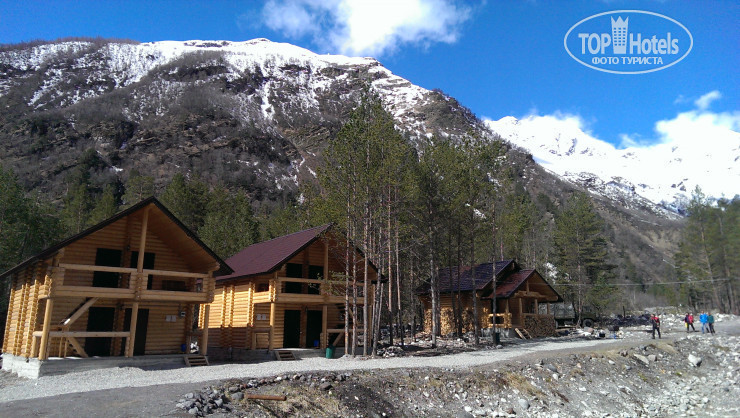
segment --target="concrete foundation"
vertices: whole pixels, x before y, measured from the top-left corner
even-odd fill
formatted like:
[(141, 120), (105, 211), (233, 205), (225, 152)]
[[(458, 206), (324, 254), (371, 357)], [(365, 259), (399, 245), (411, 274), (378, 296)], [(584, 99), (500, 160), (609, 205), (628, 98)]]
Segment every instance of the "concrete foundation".
[(35, 358), (26, 358), (4, 353), (2, 357), (2, 370), (14, 373), (21, 377), (34, 379), (44, 376), (56, 375), (89, 370), (119, 367), (132, 367), (155, 370), (180, 368), (185, 366), (183, 355), (156, 355), (129, 357), (100, 357), (83, 359), (78, 357), (56, 358), (51, 357), (47, 360), (41, 361)]

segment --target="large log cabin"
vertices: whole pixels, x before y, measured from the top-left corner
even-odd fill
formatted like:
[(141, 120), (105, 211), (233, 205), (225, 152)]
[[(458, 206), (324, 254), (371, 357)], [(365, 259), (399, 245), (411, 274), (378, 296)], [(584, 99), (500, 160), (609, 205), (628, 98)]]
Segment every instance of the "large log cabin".
[[(50, 358), (129, 357), (158, 354), (175, 354), (189, 351), (191, 337), (199, 335), (203, 349), (207, 349), (207, 328), (200, 333), (193, 326), (197, 306), (211, 302), (214, 294), (216, 273), (230, 273), (231, 269), (157, 200), (152, 196), (110, 218), (41, 252), (1, 275), (0, 280), (11, 280), (7, 321), (3, 341), (3, 369), (35, 377)], [(208, 315), (208, 305), (204, 305), (204, 316)]]
[[(441, 268), (438, 272), (440, 311), (440, 331), (443, 336), (456, 332), (453, 307), (457, 307), (457, 295), (460, 294), (463, 332), (473, 331), (473, 297), (477, 297), (479, 328), (490, 328), (494, 327), (508, 331), (519, 329), (525, 329), (533, 336), (553, 335), (555, 331), (555, 321), (549, 310), (549, 304), (563, 301), (560, 296), (535, 269), (523, 269), (513, 260), (492, 262), (475, 265), (475, 279), (473, 279), (473, 269), (469, 266)], [(431, 333), (432, 321), (430, 283), (426, 282), (416, 290), (424, 308), (424, 330)], [(496, 314), (493, 314), (493, 305), (494, 277), (496, 297)], [(540, 313), (539, 304), (546, 304), (545, 313)]]
[[(362, 311), (364, 267), (363, 253), (353, 246), (348, 247), (346, 237), (333, 231), (332, 224), (308, 229), (249, 246), (226, 260), (234, 273), (217, 277), (215, 298), (211, 305), (210, 318), (200, 317), (209, 330), (211, 353), (228, 353), (228, 359), (238, 359), (249, 354), (245, 350), (263, 349), (272, 350), (283, 348), (325, 348), (329, 345), (339, 346), (343, 344), (345, 304), (345, 278), (355, 274), (358, 286), (358, 311)], [(378, 274), (374, 265), (368, 261), (368, 271), (371, 284), (376, 281)], [(352, 248), (354, 265), (346, 272), (348, 248)], [(368, 291), (369, 306), (372, 306), (373, 284)], [(357, 329), (362, 327), (361, 316), (357, 321)], [(350, 310), (350, 322), (355, 321)]]

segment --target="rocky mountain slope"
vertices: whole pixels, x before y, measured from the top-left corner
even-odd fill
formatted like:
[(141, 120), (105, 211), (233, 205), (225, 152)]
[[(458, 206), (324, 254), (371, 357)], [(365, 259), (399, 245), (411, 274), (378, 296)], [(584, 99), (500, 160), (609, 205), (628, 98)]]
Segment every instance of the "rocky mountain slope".
[[(177, 172), (197, 174), (209, 183), (247, 190), (256, 205), (275, 205), (296, 197), (299, 182), (314, 177), (326, 142), (338, 131), (365, 88), (377, 92), (410, 142), (431, 135), (453, 139), (472, 131), (485, 140), (499, 140), (479, 119), (453, 98), (438, 91), (427, 90), (391, 73), (374, 59), (319, 55), (295, 46), (258, 39), (243, 42), (205, 41), (138, 43), (96, 39), (3, 46), (0, 52), (0, 164), (14, 169), (26, 188), (40, 191), (54, 200), (65, 195), (69, 170), (84, 163), (94, 187), (125, 180), (133, 170), (153, 176), (159, 189)], [(610, 251), (624, 270), (631, 269), (653, 281), (664, 277), (669, 266), (659, 260), (670, 259), (675, 247), (678, 220), (667, 218), (665, 211), (646, 200), (618, 194), (595, 193), (599, 209), (611, 227)], [(538, 165), (527, 153), (511, 148), (507, 156), (522, 186), (534, 198), (544, 195), (557, 206), (570, 190), (584, 187), (584, 182), (564, 181)], [(96, 149), (98, 161), (81, 161), (85, 149)]]

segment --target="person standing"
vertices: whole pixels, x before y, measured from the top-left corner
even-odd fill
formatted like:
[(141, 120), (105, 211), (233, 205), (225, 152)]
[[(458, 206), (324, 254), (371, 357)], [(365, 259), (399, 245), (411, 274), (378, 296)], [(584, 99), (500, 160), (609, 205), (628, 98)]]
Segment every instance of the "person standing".
[(700, 316), (701, 330), (701, 331), (703, 335), (708, 328), (707, 325), (708, 316), (706, 312), (702, 312)]
[(651, 318), (652, 330), (652, 339), (655, 339), (655, 334), (657, 329), (657, 331), (659, 340), (660, 338), (661, 340), (660, 324), (660, 320), (657, 314), (653, 314)]
[(715, 334), (714, 325), (714, 316), (709, 311), (707, 318), (707, 322), (709, 330), (713, 336)]
[(695, 329), (693, 325), (693, 320), (694, 322), (693, 316), (691, 313), (687, 313), (684, 319), (687, 334), (689, 331), (689, 327), (691, 327), (695, 333)]

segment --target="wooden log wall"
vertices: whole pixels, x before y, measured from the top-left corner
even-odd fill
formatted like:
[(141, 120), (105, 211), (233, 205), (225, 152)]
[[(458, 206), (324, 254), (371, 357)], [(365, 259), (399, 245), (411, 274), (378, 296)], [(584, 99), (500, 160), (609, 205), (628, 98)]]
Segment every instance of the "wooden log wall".
[[(277, 272), (269, 274), (216, 284), (217, 288), (212, 307), (208, 325), (209, 333), (209, 344), (214, 347), (231, 347), (236, 348), (267, 349), (269, 345), (269, 333), (265, 331), (270, 328), (270, 305), (277, 295), (279, 283), (275, 277), (287, 277), (285, 263)], [(330, 251), (328, 258), (325, 240), (317, 240), (286, 263), (302, 264), (303, 268), (303, 278), (308, 278), (309, 266), (325, 266), (328, 260), (329, 266), (323, 270), (331, 278), (331, 272), (344, 272), (344, 260), (337, 257)], [(305, 347), (306, 317), (306, 310), (323, 310), (323, 305), (314, 303), (302, 303), (298, 301), (294, 303), (276, 303), (273, 336), (273, 348), (280, 348), (284, 346), (284, 326), (285, 310), (301, 310), (301, 327), (300, 345)], [(340, 310), (333, 304), (327, 305), (327, 328), (343, 328), (343, 321), (340, 316)], [(332, 285), (333, 290), (344, 294), (343, 286)], [(375, 281), (376, 275), (373, 271), (370, 278)], [(339, 246), (335, 240), (330, 245)], [(361, 278), (363, 269), (358, 269)]]
[[(442, 294), (440, 297), (440, 311), (441, 335), (447, 335), (456, 332), (453, 308), (453, 297), (457, 307), (457, 296), (450, 294)], [(463, 316), (463, 333), (474, 331), (473, 309), (472, 292), (463, 292), (461, 296)], [(483, 328), (487, 328), (491, 326), (489, 316), (491, 314), (490, 301), (481, 299), (479, 294), (478, 307), (478, 319), (479, 329)], [(431, 299), (425, 295), (420, 297), (424, 307), (424, 328), (425, 332), (431, 332), (432, 328), (432, 320)]]
[[(19, 356), (32, 357), (39, 342), (33, 336), (34, 331), (41, 331), (46, 300), (39, 297), (49, 293), (51, 287), (60, 285), (71, 286), (92, 286), (93, 272), (68, 269), (50, 266), (53, 260), (42, 260), (13, 275), (11, 282), (9, 313), (3, 343), (3, 351)], [(67, 264), (94, 265), (98, 248), (122, 250), (121, 266), (129, 268), (131, 251), (139, 251), (138, 237), (141, 232), (141, 219), (130, 215), (65, 247), (56, 261)], [(188, 312), (193, 312), (193, 304), (181, 302), (151, 301), (140, 301), (139, 309), (149, 309), (145, 354), (163, 354), (180, 353), (182, 344), (187, 342), (190, 329)], [(192, 272), (185, 259), (149, 229), (146, 237), (145, 252), (155, 253), (154, 270)], [(50, 323), (53, 329), (57, 329), (62, 321), (86, 301), (85, 297), (56, 297)], [(92, 306), (115, 308), (113, 331), (122, 331), (125, 310), (132, 307), (132, 302), (109, 299), (101, 299)], [(164, 280), (182, 280), (190, 290), (195, 286), (195, 279), (169, 276), (154, 276), (153, 290), (162, 290)], [(48, 352), (52, 355), (69, 353), (66, 341), (57, 337), (50, 340)], [(89, 314), (88, 310), (70, 326), (69, 331), (86, 331)], [(115, 337), (110, 354), (120, 355), (120, 347), (124, 339)], [(213, 279), (204, 279), (204, 286), (213, 289)], [(127, 274), (122, 274), (123, 285), (127, 285)], [(78, 338), (80, 345), (84, 347), (86, 339)], [(179, 313), (185, 312), (184, 319)]]

